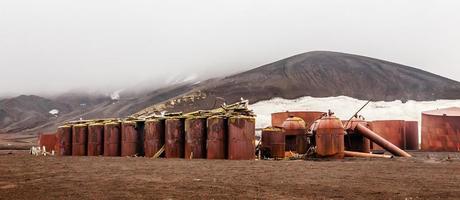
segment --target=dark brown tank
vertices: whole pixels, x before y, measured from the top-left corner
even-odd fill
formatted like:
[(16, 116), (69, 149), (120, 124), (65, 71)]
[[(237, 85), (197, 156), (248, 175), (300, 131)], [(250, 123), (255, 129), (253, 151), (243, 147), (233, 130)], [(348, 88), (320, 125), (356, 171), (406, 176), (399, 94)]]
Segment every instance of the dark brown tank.
[(145, 122), (144, 132), (145, 134), (144, 144), (145, 154), (146, 157), (153, 157), (162, 147), (165, 143), (165, 120), (163, 119), (150, 119)]
[(460, 151), (460, 108), (456, 107), (448, 108), (422, 112), (422, 127), (421, 134), (422, 138), (421, 143), (421, 149), (424, 151), (441, 151), (456, 152)]
[(318, 157), (338, 158), (340, 159), (344, 157), (344, 128), (341, 121), (337, 117), (333, 116), (326, 116), (319, 120), (317, 124), (313, 128), (313, 132), (315, 136), (316, 152)]
[[(373, 121), (370, 125), (370, 129), (388, 141), (396, 146), (401, 149), (404, 149), (404, 142), (405, 138), (404, 133), (404, 121), (402, 120), (376, 120), (378, 121)], [(373, 151), (374, 150), (383, 150), (383, 148), (376, 144), (374, 142), (371, 146)]]
[(283, 124), (282, 125), (283, 130), (284, 128), (285, 138), (285, 151), (292, 151), (296, 152), (300, 154), (304, 154), (306, 153), (308, 149), (307, 138), (307, 133), (306, 124), (303, 119), (302, 119), (298, 117), (294, 117), (290, 116), (292, 117), (287, 118)]
[(185, 143), (184, 145), (185, 140), (184, 119), (180, 118), (173, 118), (169, 119), (166, 119), (165, 126), (165, 157), (168, 158), (184, 158), (184, 149)]
[(46, 152), (50, 152), (55, 151), (56, 143), (56, 133), (43, 133), (39, 135), (38, 142), (38, 146), (41, 147), (45, 147)]
[(87, 154), (87, 149), (88, 129), (88, 125), (84, 124), (77, 124), (72, 127), (72, 155), (75, 156), (86, 156)]
[(298, 117), (302, 119), (303, 119), (306, 124), (306, 127), (310, 127), (315, 121), (319, 119), (325, 114), (324, 112), (310, 111), (297, 111), (295, 112), (288, 111), (284, 112), (272, 113), (272, 126), (275, 127), (281, 127), (285, 120), (291, 116)]
[(136, 126), (135, 125), (138, 136), (137, 147), (138, 156), (145, 156), (144, 142), (145, 140), (145, 120), (142, 120), (138, 119), (140, 120), (135, 120)]
[(227, 157), (227, 139), (228, 135), (227, 130), (227, 120), (225, 117), (221, 116), (215, 116), (207, 119), (207, 158), (210, 159), (226, 159)]
[(121, 127), (121, 156), (133, 156), (138, 155), (139, 135), (136, 129), (136, 122), (132, 121), (123, 121)]
[(251, 117), (243, 116), (234, 116), (229, 118), (228, 123), (229, 144), (228, 145), (228, 159), (233, 160), (251, 160), (255, 159), (255, 118)]
[(58, 127), (56, 135), (56, 145), (55, 149), (56, 151), (56, 155), (63, 156), (68, 156), (72, 155), (72, 127), (70, 126), (64, 125), (66, 126), (62, 126)]
[(121, 126), (119, 122), (109, 122), (111, 123), (106, 123), (104, 126), (104, 156), (120, 156), (121, 154)]
[(266, 132), (270, 139), (270, 144), (269, 148), (271, 156), (272, 157), (276, 159), (283, 159), (285, 156), (285, 134), (283, 128), (271, 127), (263, 130), (263, 132)]
[(104, 139), (104, 125), (100, 123), (93, 123), (88, 126), (88, 148), (87, 152), (88, 156), (98, 156), (103, 155), (103, 151), (104, 143), (103, 145)]
[(185, 159), (202, 159), (206, 158), (206, 134), (207, 136), (206, 123), (207, 122), (206, 118), (195, 117), (193, 118), (187, 118), (185, 121)]
[(366, 127), (368, 123), (362, 119), (356, 118), (352, 118), (351, 120), (343, 121), (341, 122), (344, 126), (346, 133), (346, 135), (344, 135), (344, 140), (345, 150), (348, 151), (355, 151), (359, 152), (370, 153), (370, 140), (362, 135), (358, 133), (355, 131), (357, 124), (362, 124)]
[(416, 121), (405, 121), (405, 149), (408, 150), (418, 150), (419, 148), (419, 141), (418, 126), (418, 122)]

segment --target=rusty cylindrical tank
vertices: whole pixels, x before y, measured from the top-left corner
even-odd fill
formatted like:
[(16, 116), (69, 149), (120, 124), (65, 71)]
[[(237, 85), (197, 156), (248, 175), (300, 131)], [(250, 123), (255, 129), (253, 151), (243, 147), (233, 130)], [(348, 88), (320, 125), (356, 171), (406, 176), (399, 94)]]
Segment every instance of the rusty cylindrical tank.
[(200, 159), (206, 158), (206, 137), (207, 133), (206, 126), (207, 120), (203, 117), (194, 117), (185, 119), (185, 159)]
[(296, 117), (303, 119), (306, 124), (306, 127), (310, 127), (315, 121), (319, 119), (325, 114), (324, 112), (312, 111), (287, 111), (285, 112), (271, 113), (272, 119), (272, 126), (275, 127), (281, 127), (285, 120), (291, 116)]
[[(262, 130), (262, 141), (263, 147), (269, 151), (272, 158), (279, 159), (283, 159), (285, 154), (285, 140), (286, 138), (284, 133), (284, 129), (277, 127), (269, 127)], [(267, 144), (264, 144), (264, 140), (265, 142)], [(266, 137), (265, 139), (263, 138)]]
[(162, 148), (165, 143), (165, 119), (150, 119), (146, 121), (145, 122), (144, 131), (145, 135), (144, 142), (144, 146), (145, 156), (148, 157), (152, 157)]
[(231, 116), (228, 121), (228, 132), (229, 136), (228, 151), (228, 159), (233, 160), (251, 160), (255, 159), (255, 118), (246, 116)]
[(207, 158), (210, 159), (226, 159), (227, 157), (227, 139), (228, 135), (227, 128), (227, 119), (223, 116), (214, 116), (207, 119)]
[(394, 156), (389, 155), (375, 154), (359, 152), (349, 151), (344, 151), (345, 158), (346, 157), (354, 157), (371, 158), (391, 158)]
[(121, 127), (120, 122), (110, 122), (105, 124), (104, 125), (104, 156), (120, 156), (121, 154)]
[(88, 146), (87, 155), (90, 156), (96, 156), (103, 155), (104, 139), (104, 124), (100, 123), (93, 123), (88, 125)]
[(319, 120), (317, 124), (314, 128), (313, 132), (315, 136), (316, 149), (316, 153), (318, 157), (339, 158), (339, 159), (344, 157), (344, 128), (340, 119), (334, 116), (326, 116)]
[(56, 145), (56, 155), (63, 156), (68, 156), (72, 155), (72, 127), (67, 125), (62, 126), (58, 127), (57, 131), (56, 140), (57, 140)]
[(405, 149), (408, 150), (418, 150), (419, 148), (419, 141), (418, 126), (418, 122), (416, 121), (405, 121)]
[(168, 158), (184, 158), (184, 153), (185, 131), (184, 126), (185, 120), (182, 118), (170, 118), (165, 120), (165, 157)]
[(435, 110), (422, 112), (421, 143), (421, 149), (424, 151), (437, 151), (460, 152), (460, 108), (456, 107), (448, 108)]
[(362, 124), (366, 126), (367, 126), (368, 123), (362, 119), (354, 117), (350, 120), (345, 121), (341, 121), (344, 126), (346, 133), (344, 137), (345, 150), (350, 151), (355, 151), (367, 153), (370, 153), (370, 143), (369, 139), (356, 132), (355, 131), (356, 125), (358, 124)]
[(283, 130), (284, 128), (285, 138), (285, 150), (288, 151), (294, 151), (300, 154), (304, 154), (307, 152), (308, 148), (307, 133), (306, 124), (302, 118), (296, 117), (291, 116), (286, 119), (282, 125)]
[(38, 146), (41, 147), (45, 147), (46, 152), (50, 152), (54, 151), (57, 145), (56, 144), (56, 137), (57, 139), (56, 133), (42, 133), (39, 135), (38, 142)]
[(399, 148), (376, 133), (369, 129), (365, 126), (359, 123), (356, 127), (356, 131), (363, 135), (363, 136), (368, 138), (370, 141), (375, 143), (380, 146), (394, 155), (404, 157), (412, 157), (411, 155)]
[(87, 154), (87, 149), (88, 129), (88, 125), (86, 124), (77, 124), (72, 127), (72, 155), (75, 156), (86, 156)]
[[(371, 130), (379, 135), (396, 146), (401, 149), (404, 149), (404, 142), (405, 138), (404, 133), (404, 121), (402, 120), (378, 120), (376, 121), (372, 121), (370, 128)], [(375, 150), (381, 150), (384, 149), (380, 146), (376, 144), (372, 144), (372, 149)]]
[(123, 121), (121, 127), (121, 156), (133, 156), (138, 155), (139, 135), (136, 129), (136, 122), (132, 121)]

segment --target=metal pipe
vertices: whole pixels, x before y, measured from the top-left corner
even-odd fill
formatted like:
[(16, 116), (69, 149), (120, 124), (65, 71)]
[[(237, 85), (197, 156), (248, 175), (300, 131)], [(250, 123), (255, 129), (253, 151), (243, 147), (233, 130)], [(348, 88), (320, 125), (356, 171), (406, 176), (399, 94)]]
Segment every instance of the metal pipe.
[(396, 156), (407, 157), (412, 157), (411, 155), (404, 151), (399, 148), (385, 139), (363, 125), (359, 123), (356, 127), (357, 132), (361, 134), (365, 137), (372, 141), (391, 153)]
[(351, 151), (344, 151), (345, 158), (346, 157), (355, 157), (372, 158), (391, 158), (394, 156), (388, 155), (383, 155), (367, 153)]

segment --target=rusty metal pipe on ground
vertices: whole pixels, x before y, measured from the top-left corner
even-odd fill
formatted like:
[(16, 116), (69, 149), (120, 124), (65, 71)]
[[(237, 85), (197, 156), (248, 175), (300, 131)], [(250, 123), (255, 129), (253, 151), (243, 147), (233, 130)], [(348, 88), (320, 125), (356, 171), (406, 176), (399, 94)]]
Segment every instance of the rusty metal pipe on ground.
[(374, 132), (365, 126), (359, 123), (356, 127), (357, 132), (361, 134), (365, 137), (369, 139), (391, 153), (396, 156), (407, 157), (412, 157), (411, 155), (404, 151), (399, 148)]
[(346, 157), (354, 157), (371, 158), (391, 158), (394, 156), (388, 155), (383, 155), (367, 153), (351, 151), (344, 151), (345, 158)]

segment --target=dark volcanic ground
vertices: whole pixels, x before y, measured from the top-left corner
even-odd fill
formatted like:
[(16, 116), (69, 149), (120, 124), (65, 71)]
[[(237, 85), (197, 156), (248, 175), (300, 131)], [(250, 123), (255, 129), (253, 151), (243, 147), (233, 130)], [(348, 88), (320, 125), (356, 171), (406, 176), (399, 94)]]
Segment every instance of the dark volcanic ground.
[(343, 160), (321, 161), (239, 161), (217, 160), (195, 160), (132, 158), (116, 157), (38, 157), (21, 154), (15, 150), (12, 155), (4, 154), (0, 156), (0, 199), (170, 199), (457, 199), (460, 195), (460, 153), (414, 153), (418, 158), (406, 159), (357, 159), (351, 158)]

